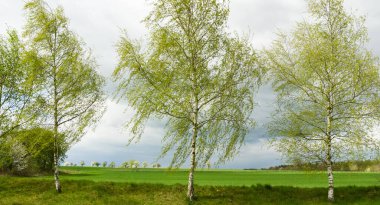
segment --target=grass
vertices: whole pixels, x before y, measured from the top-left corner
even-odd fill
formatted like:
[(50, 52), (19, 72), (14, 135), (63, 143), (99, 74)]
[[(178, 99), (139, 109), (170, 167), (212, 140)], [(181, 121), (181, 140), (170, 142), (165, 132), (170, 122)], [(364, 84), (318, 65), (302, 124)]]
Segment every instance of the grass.
[[(185, 204), (275, 204), (290, 204), (294, 205), (301, 204), (327, 204), (326, 188), (307, 188), (281, 187), (273, 187), (269, 185), (257, 185), (248, 187), (224, 186), (195, 186), (197, 198), (193, 203), (189, 203), (185, 196), (186, 190), (186, 185), (137, 184), (133, 183), (97, 182), (81, 180), (63, 180), (63, 194), (57, 194), (54, 190), (52, 180), (35, 180), (27, 178), (22, 178), (0, 177), (0, 204), (26, 204), (83, 205), (110, 204), (114, 205), (121, 204)], [(336, 204), (366, 204), (371, 205), (380, 203), (380, 187), (340, 187), (336, 189)]]
[[(136, 171), (128, 169), (95, 168), (87, 167), (64, 167), (62, 177), (63, 194), (57, 194), (54, 190), (54, 184), (51, 176), (33, 177), (12, 177), (0, 176), (0, 204), (85, 204), (190, 204), (186, 198), (187, 170), (168, 171), (164, 169), (140, 169)], [(276, 171), (214, 170), (196, 172), (196, 185), (195, 189), (197, 198), (192, 204), (317, 204), (329, 204), (327, 201), (326, 174), (322, 172)], [(335, 189), (336, 199), (335, 204), (380, 204), (380, 173), (344, 172), (336, 172), (335, 176), (337, 188)]]

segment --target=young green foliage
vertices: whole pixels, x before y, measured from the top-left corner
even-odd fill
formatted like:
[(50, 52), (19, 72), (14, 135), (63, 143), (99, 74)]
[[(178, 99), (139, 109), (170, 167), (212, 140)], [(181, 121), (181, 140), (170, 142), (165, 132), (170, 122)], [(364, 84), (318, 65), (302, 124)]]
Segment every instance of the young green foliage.
[[(104, 80), (95, 70), (96, 65), (89, 51), (84, 48), (84, 43), (78, 40), (78, 38), (68, 27), (68, 19), (64, 16), (63, 9), (59, 7), (53, 11), (43, 0), (33, 0), (25, 3), (25, 8), (27, 15), (27, 23), (25, 27), (24, 34), (28, 41), (30, 49), (36, 53), (35, 57), (39, 63), (38, 68), (43, 79), (42, 83), (43, 87), (42, 93), (45, 103), (45, 112), (43, 116), (45, 123), (52, 127), (56, 139), (60, 133), (64, 134), (66, 143), (71, 144), (79, 140), (88, 126), (96, 122), (102, 114), (104, 110), (103, 104), (104, 100), (104, 95), (102, 89), (104, 84)], [(57, 141), (55, 145), (56, 152), (55, 159), (55, 170), (56, 188), (59, 193), (61, 190), (58, 175), (58, 167), (59, 145)]]
[(266, 52), (273, 79), (273, 86), (278, 95), (278, 109), (269, 128), (272, 135), (279, 138), (274, 139), (273, 143), (290, 161), (303, 163), (312, 161), (322, 161), (327, 167), (329, 183), (328, 199), (334, 201), (332, 161), (353, 158), (357, 159), (361, 157), (376, 154), (377, 142), (370, 134), (379, 117), (379, 110), (380, 102), (379, 93), (380, 89), (379, 66), (378, 59), (364, 47), (368, 39), (363, 17), (357, 17), (346, 12), (343, 7), (343, 0), (308, 0), (308, 5), (313, 21), (298, 23), (296, 29), (289, 35), (280, 34), (279, 39), (274, 42), (272, 48)]
[(120, 58), (119, 64), (114, 72), (115, 81), (119, 81), (119, 88), (117, 94), (120, 100), (127, 99), (128, 105), (137, 111), (133, 118), (127, 125), (131, 130), (132, 136), (131, 140), (139, 139), (143, 132), (146, 121), (152, 117), (166, 120), (166, 134), (163, 139), (162, 157), (174, 148), (174, 153), (170, 166), (182, 166), (190, 156), (191, 165), (190, 169), (188, 195), (191, 201), (193, 197), (193, 176), (196, 166), (203, 166), (213, 155), (218, 159), (218, 163), (222, 163), (232, 158), (238, 151), (249, 129), (253, 125), (250, 116), (254, 108), (253, 95), (259, 83), (260, 73), (256, 66), (256, 56), (248, 40), (233, 36), (226, 32), (226, 24), (229, 12), (228, 1), (208, 0), (204, 1), (190, 0), (157, 0), (154, 4), (154, 8), (144, 21), (150, 31), (150, 37), (145, 50), (137, 43), (132, 41), (124, 34), (116, 47)]
[(29, 53), (25, 50), (23, 42), (20, 39), (15, 30), (9, 30), (5, 37), (0, 36), (0, 139), (12, 131), (23, 126), (26, 127), (30, 126), (34, 121), (39, 112), (39, 100), (37, 92), (38, 90), (36, 85), (34, 82), (35, 73), (33, 69), (33, 62), (29, 57)]

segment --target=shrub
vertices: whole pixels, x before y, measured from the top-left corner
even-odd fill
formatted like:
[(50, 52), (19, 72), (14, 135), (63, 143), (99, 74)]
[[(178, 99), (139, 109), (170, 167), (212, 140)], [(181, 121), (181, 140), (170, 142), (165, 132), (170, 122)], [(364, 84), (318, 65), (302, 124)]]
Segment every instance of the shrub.
[(100, 165), (100, 163), (96, 161), (95, 161), (91, 163), (92, 166), (95, 167), (93, 166), (99, 167)]
[(126, 161), (121, 164), (121, 168), (129, 168), (130, 165), (129, 162)]
[[(40, 128), (34, 128), (32, 129), (15, 131), (8, 134), (1, 139), (0, 140), (0, 170), (9, 174), (22, 175), (31, 175), (36, 173), (52, 171), (54, 163), (54, 133), (48, 129)], [(61, 134), (59, 138), (59, 162), (64, 162), (65, 154), (68, 149), (67, 143), (63, 142), (63, 135)]]
[(110, 168), (115, 168), (115, 162), (112, 161), (109, 165)]

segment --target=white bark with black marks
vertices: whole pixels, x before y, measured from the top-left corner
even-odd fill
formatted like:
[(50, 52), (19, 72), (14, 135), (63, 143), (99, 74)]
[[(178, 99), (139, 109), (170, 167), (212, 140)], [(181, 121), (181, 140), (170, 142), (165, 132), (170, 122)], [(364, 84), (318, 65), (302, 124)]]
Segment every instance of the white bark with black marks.
[(330, 201), (334, 201), (334, 182), (333, 178), (332, 159), (332, 134), (331, 130), (333, 118), (332, 116), (333, 110), (331, 104), (331, 102), (332, 100), (330, 96), (329, 104), (330, 104), (328, 108), (327, 109), (327, 116), (326, 120), (327, 124), (326, 129), (327, 137), (326, 141), (327, 147), (327, 151), (326, 162), (327, 166), (328, 182), (328, 200)]
[(61, 187), (60, 181), (59, 178), (59, 172), (58, 161), (58, 157), (55, 152), (54, 157), (54, 174), (55, 186), (57, 193), (61, 193), (62, 192)]
[[(196, 141), (198, 133), (198, 109), (196, 109), (196, 111), (194, 115), (193, 134), (192, 133), (191, 148), (191, 165), (189, 173), (188, 188), (187, 196), (191, 202), (194, 198), (194, 174), (196, 167)], [(198, 100), (196, 97), (196, 107), (198, 107)]]
[(329, 185), (328, 190), (328, 200), (330, 201), (334, 201), (334, 183), (333, 172), (331, 164), (327, 166), (328, 180)]

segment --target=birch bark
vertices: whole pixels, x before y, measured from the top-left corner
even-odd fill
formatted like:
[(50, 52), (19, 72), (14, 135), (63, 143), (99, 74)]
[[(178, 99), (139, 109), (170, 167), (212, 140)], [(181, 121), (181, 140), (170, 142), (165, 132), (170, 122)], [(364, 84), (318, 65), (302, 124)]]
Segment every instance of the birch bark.
[(194, 127), (194, 132), (192, 137), (191, 152), (191, 167), (189, 173), (188, 187), (188, 191), (187, 195), (190, 201), (192, 201), (194, 197), (194, 173), (196, 166), (195, 157), (196, 159), (196, 145), (197, 129), (198, 128)]
[(326, 162), (327, 166), (328, 182), (328, 200), (330, 201), (334, 201), (334, 182), (333, 178), (332, 161), (332, 151), (331, 147), (332, 141), (331, 131), (332, 123), (332, 107), (330, 106), (326, 109), (328, 110), (327, 123), (326, 131), (327, 135), (326, 143), (327, 145), (327, 151)]

